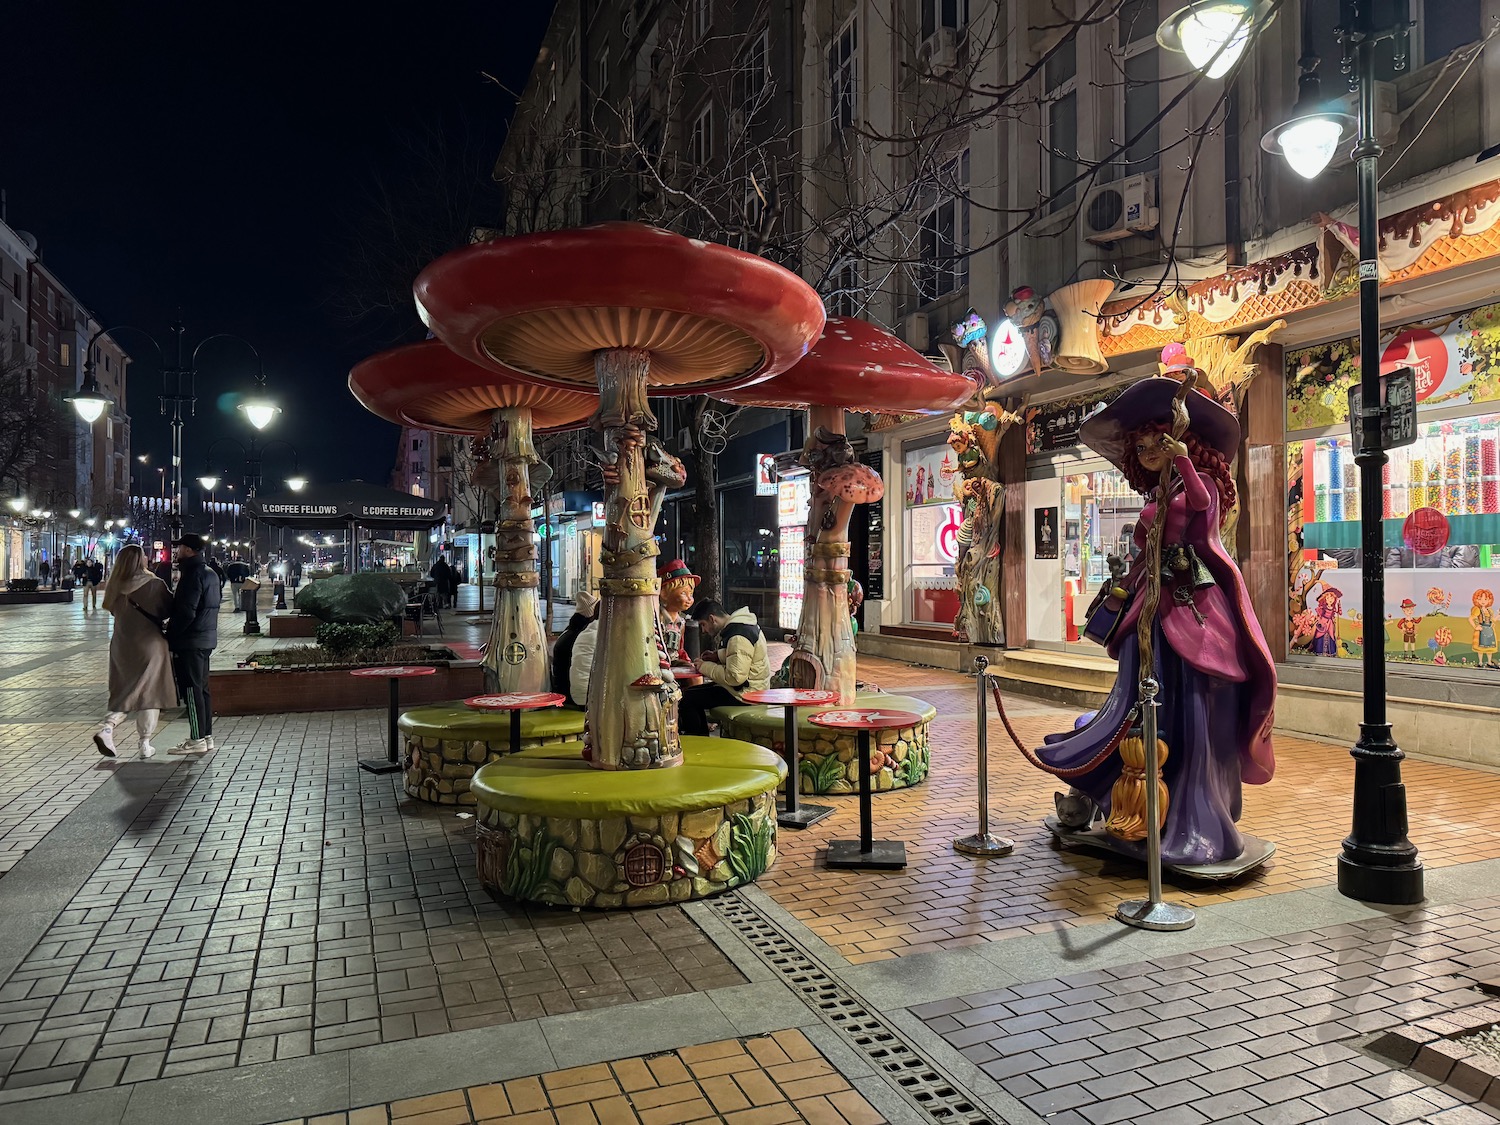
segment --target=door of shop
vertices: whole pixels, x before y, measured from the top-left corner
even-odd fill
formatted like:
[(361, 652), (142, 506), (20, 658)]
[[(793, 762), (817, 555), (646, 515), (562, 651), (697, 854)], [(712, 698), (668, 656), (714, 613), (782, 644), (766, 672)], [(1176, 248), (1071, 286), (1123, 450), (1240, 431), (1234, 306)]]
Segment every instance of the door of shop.
[(1097, 655), (1098, 646), (1081, 638), (1087, 609), (1110, 577), (1109, 556), (1116, 555), (1128, 563), (1138, 552), (1133, 536), (1145, 500), (1131, 489), (1123, 474), (1101, 460), (1083, 462), (1063, 477), (1059, 558), (1062, 589), (1063, 637), (1065, 644), (1084, 646)]

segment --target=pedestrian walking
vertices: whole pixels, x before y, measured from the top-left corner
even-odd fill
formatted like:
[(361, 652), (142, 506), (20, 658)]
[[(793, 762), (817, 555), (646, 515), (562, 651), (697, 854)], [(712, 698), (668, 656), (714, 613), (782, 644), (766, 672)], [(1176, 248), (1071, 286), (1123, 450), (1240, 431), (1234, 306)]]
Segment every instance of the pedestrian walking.
[(213, 572), (218, 582), (222, 599), (222, 594), (223, 588), (227, 580), (227, 576), (223, 566), (216, 557), (209, 555), (206, 560), (206, 564)]
[(87, 565), (81, 557), (73, 564), (71, 570), (75, 585), (80, 588), (83, 586), (87, 570)]
[(217, 578), (205, 563), (203, 553), (206, 543), (202, 536), (190, 532), (172, 543), (176, 550), (179, 575), (166, 632), (179, 692), (187, 711), (189, 734), (183, 742), (168, 752), (175, 754), (200, 754), (215, 749), (212, 733), (212, 709), (209, 682), (210, 657), (217, 644), (217, 621), (221, 598)]
[(440, 553), (429, 573), (433, 581), (438, 607), (445, 607), (452, 588), (452, 572), (445, 558)]
[(116, 755), (114, 732), (133, 712), (140, 756), (147, 759), (155, 753), (151, 741), (161, 710), (175, 706), (177, 699), (170, 656), (163, 629), (173, 601), (170, 589), (147, 569), (144, 552), (138, 544), (127, 544), (118, 554), (103, 593), (103, 608), (114, 617), (109, 649), (108, 714), (93, 740), (100, 753), (110, 758)]
[(91, 558), (87, 563), (84, 581), (84, 610), (99, 608), (99, 591), (104, 582), (105, 574), (103, 563), (98, 558)]
[(61, 558), (53, 558), (51, 565), (51, 586), (55, 589), (61, 588), (63, 565)]

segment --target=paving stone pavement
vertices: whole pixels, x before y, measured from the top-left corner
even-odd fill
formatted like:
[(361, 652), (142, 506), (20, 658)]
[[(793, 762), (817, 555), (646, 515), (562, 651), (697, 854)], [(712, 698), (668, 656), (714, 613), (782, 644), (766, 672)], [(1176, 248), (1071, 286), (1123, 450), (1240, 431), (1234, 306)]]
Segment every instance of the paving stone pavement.
[[(384, 742), (381, 711), (221, 719), (218, 751), (202, 760), (100, 761), (87, 738), (102, 702), (107, 624), (76, 606), (0, 608), (0, 1121), (13, 1125), (86, 1121), (99, 1125), (448, 1122), (933, 1122), (871, 1052), (861, 1053), (746, 934), (709, 903), (619, 915), (525, 910), (493, 902), (474, 883), (470, 820), (405, 799), (395, 779), (358, 772), (353, 760)], [(930, 699), (940, 710), (930, 784), (877, 800), (877, 827), (908, 839), (912, 863), (900, 874), (830, 873), (820, 865), (826, 838), (852, 832), (854, 801), (812, 831), (782, 834), (779, 865), (740, 899), (774, 924), (974, 1106), (970, 1121), (1207, 1123), (1464, 1123), (1500, 1121), (1483, 1091), (1444, 1085), (1367, 1049), (1385, 1027), (1481, 1002), (1467, 974), (1494, 977), (1500, 958), (1500, 778), (1495, 773), (1409, 761), (1414, 836), (1431, 868), (1425, 909), (1394, 911), (1346, 901), (1332, 890), (1332, 859), (1347, 819), (1348, 760), (1343, 747), (1283, 739), (1279, 782), (1247, 794), (1246, 821), (1283, 846), (1269, 870), (1235, 886), (1168, 889), (1199, 910), (1198, 926), (1181, 934), (1144, 934), (1104, 920), (1117, 898), (1140, 893), (1139, 872), (1127, 864), (1054, 850), (1035, 823), (1054, 786), (1005, 755), (991, 723), (995, 829), (1016, 837), (1016, 855), (986, 862), (956, 858), (947, 841), (973, 828), (973, 681), (953, 674), (865, 660), (864, 678)], [(1017, 698), (1011, 710), (1027, 736), (1068, 724), (1071, 711)], [(57, 862), (72, 824), (103, 833), (82, 863)], [(35, 871), (67, 871), (53, 905), (37, 899)], [(484, 620), (457, 616), (452, 635), (471, 639)], [(228, 656), (250, 648), (227, 619)]]

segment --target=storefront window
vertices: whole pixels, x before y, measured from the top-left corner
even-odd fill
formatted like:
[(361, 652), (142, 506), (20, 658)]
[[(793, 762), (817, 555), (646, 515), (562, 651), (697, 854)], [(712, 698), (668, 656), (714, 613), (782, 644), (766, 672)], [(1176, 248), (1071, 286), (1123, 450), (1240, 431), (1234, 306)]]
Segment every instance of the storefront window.
[(721, 492), (722, 561), (725, 604), (732, 611), (746, 606), (756, 614), (760, 627), (778, 636), (778, 568), (779, 540), (777, 496), (757, 496), (752, 484), (726, 489)]
[(962, 521), (961, 509), (953, 502), (952, 483), (954, 468), (951, 450), (943, 443), (904, 451), (904, 503), (906, 510), (906, 564), (908, 592), (907, 620), (914, 623), (951, 626), (959, 611), (959, 595), (955, 575), (958, 535)]
[[(1138, 553), (1133, 534), (1145, 500), (1132, 490), (1121, 473), (1112, 469), (1103, 470), (1066, 476), (1063, 481), (1062, 528), (1058, 528), (1063, 589), (1064, 638), (1071, 642), (1079, 641), (1088, 607), (1110, 577), (1109, 556), (1116, 555), (1127, 563)], [(1039, 543), (1044, 537), (1044, 529), (1037, 528)]]
[[(1417, 373), (1417, 442), (1389, 452), (1381, 493), (1386, 603), (1381, 609), (1389, 661), (1469, 668), (1496, 666), (1496, 594), (1500, 592), (1500, 412), (1500, 305), (1403, 327), (1387, 335), (1382, 357), (1383, 370), (1409, 366)], [(1358, 659), (1363, 655), (1366, 623), (1361, 593), (1360, 482), (1347, 425), (1347, 388), (1358, 379), (1358, 348), (1352, 340), (1288, 354), (1288, 430), (1311, 421), (1330, 428), (1293, 435), (1287, 446), (1290, 652), (1332, 659)]]

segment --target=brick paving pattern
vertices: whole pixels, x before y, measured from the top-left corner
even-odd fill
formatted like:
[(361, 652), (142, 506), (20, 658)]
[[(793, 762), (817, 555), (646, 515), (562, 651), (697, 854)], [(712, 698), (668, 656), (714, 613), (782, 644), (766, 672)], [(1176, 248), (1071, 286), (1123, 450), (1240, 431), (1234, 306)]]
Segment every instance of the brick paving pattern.
[(1155, 1125), (1298, 1125), (1303, 1122), (1373, 1125), (1418, 1121), (1449, 1125), (1500, 1121), (1500, 1115), (1473, 1104), (1484, 1093), (1440, 1088), (1422, 1075), (1400, 1070), (1356, 1047), (1389, 1028), (1486, 1001), (1465, 974), (1500, 963), (1500, 899), (1414, 911), (1395, 919), (1363, 921), (980, 993), (915, 1007), (912, 1012), (1032, 1110), (1056, 1125), (1090, 1125), (1149, 1120)]
[(556, 1071), (549, 1074), (457, 1090), (340, 1113), (284, 1122), (280, 1125), (499, 1125), (691, 1125), (714, 1123), (757, 1125), (806, 1122), (816, 1125), (877, 1125), (884, 1120), (848, 1083), (801, 1032), (789, 1031), (770, 1036), (717, 1042), (660, 1054)]
[[(758, 882), (782, 907), (853, 962), (873, 961), (1103, 921), (1122, 899), (1141, 897), (1143, 884), (1139, 864), (1056, 848), (1041, 819), (1053, 809), (1052, 793), (1066, 786), (1028, 765), (1010, 744), (992, 711), (989, 724), (991, 832), (1016, 840), (1013, 856), (979, 861), (953, 853), (950, 840), (975, 831), (975, 682), (957, 674), (862, 657), (860, 675), (884, 688), (924, 698), (939, 710), (931, 729), (932, 771), (927, 784), (878, 796), (874, 805), (875, 837), (906, 841), (909, 866), (902, 872), (827, 871), (821, 859), (828, 840), (854, 835), (858, 814), (853, 799), (829, 798), (839, 813), (794, 836), (785, 832), (777, 865)], [(1277, 844), (1278, 852), (1261, 870), (1234, 884), (1176, 883), (1172, 899), (1193, 908), (1330, 883), (1342, 839), (1347, 834), (1352, 767), (1346, 748), (1278, 734), (1278, 773), (1271, 785), (1245, 787), (1242, 827)], [(1500, 857), (1500, 775), (1410, 759), (1403, 765), (1415, 841), (1428, 868)], [(1015, 696), (1005, 702), (1020, 737), (1038, 745), (1044, 734), (1069, 728), (1078, 712)]]
[(385, 735), (383, 714), (360, 712), (223, 720), (217, 754), (177, 772), (0, 990), (0, 1088), (63, 1092), (244, 1065), (711, 988), (745, 979), (679, 908), (620, 914), (583, 914), (496, 904), (475, 881), (471, 821), (407, 800), (392, 779), (354, 769), (357, 746), (378, 745)]

